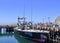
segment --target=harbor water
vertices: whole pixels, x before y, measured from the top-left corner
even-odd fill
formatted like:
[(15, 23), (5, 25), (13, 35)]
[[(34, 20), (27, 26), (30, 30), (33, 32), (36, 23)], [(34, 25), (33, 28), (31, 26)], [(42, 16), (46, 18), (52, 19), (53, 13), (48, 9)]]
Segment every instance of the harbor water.
[[(0, 33), (0, 43), (44, 43), (42, 42), (37, 42), (27, 39), (26, 39), (22, 37), (21, 37), (13, 32), (6, 32), (6, 29), (2, 29)], [(55, 43), (57, 42), (50, 41), (48, 42), (43, 42), (46, 43)]]

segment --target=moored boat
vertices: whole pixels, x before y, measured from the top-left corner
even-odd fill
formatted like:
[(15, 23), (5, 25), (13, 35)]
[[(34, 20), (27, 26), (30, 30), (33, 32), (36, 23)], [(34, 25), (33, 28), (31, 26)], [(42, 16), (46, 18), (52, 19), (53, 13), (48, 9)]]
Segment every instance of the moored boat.
[[(46, 42), (44, 41), (48, 40), (48, 39), (49, 35), (48, 37), (49, 31), (47, 30), (42, 30), (34, 29), (32, 26), (32, 23), (28, 23), (28, 26), (25, 22), (24, 24), (25, 21), (24, 20), (22, 24), (18, 24), (18, 25), (14, 30), (14, 32), (21, 36), (22, 37), (36, 41), (42, 42)], [(32, 29), (30, 28), (32, 27)]]

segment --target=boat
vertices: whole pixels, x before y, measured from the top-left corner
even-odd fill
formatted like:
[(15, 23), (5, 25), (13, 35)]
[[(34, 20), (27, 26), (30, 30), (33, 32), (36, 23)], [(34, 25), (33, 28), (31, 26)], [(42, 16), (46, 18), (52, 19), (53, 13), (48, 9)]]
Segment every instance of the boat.
[[(25, 23), (25, 18), (18, 18), (18, 22), (17, 25), (18, 25), (15, 29), (14, 27), (14, 32), (18, 34), (19, 36), (20, 34), (20, 38), (21, 37), (31, 40), (39, 42), (46, 42), (47, 41), (49, 36), (47, 35), (49, 35), (49, 31), (47, 30), (43, 30), (35, 29), (32, 23), (32, 22), (27, 23), (26, 21)], [(24, 22), (19, 21), (22, 20)]]

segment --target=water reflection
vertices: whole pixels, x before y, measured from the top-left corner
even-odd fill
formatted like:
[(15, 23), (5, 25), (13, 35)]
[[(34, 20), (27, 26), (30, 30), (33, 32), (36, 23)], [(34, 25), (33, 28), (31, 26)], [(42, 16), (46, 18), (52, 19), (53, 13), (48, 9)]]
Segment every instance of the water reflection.
[(37, 43), (35, 42), (27, 39), (23, 39), (25, 38), (18, 36), (20, 35), (14, 34), (15, 37), (19, 43)]
[(0, 34), (0, 43), (18, 43), (18, 41), (14, 38), (14, 34), (10, 33), (9, 34), (5, 33), (7, 34)]
[(5, 34), (6, 32), (6, 28), (1, 28), (1, 34)]
[(22, 38), (12, 32), (7, 32), (3, 34), (1, 32), (0, 35), (0, 43), (34, 43), (36, 42), (26, 39)]

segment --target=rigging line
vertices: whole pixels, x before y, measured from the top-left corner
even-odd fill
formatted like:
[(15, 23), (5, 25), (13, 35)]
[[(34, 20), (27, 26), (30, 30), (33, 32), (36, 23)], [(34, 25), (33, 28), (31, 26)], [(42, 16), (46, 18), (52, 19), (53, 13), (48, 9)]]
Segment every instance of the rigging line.
[(32, 21), (32, 0), (31, 1), (31, 23)]

